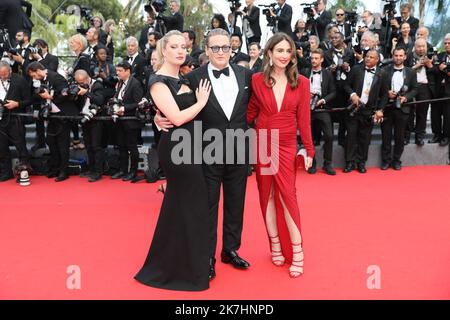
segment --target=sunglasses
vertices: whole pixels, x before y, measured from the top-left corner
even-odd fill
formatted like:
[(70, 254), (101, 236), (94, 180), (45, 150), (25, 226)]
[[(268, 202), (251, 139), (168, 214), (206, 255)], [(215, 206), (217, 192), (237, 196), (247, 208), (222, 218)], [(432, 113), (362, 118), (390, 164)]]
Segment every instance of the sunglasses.
[(336, 16), (344, 16), (346, 14), (336, 14)]
[(219, 46), (211, 46), (209, 47), (213, 53), (218, 53), (220, 49), (221, 51), (222, 49), (222, 52), (226, 53), (230, 51), (231, 47), (232, 46), (226, 45), (221, 47)]

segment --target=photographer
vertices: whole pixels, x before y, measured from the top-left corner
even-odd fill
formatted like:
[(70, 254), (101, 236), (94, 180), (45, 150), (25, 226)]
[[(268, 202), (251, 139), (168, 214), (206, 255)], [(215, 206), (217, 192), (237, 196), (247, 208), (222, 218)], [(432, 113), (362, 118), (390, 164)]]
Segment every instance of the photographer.
[(343, 34), (344, 35), (345, 43), (347, 43), (351, 45), (352, 38), (352, 34), (351, 25), (348, 23), (346, 23), (346, 13), (344, 9), (340, 8), (339, 8), (335, 11), (336, 21), (336, 27), (338, 28), (339, 32)]
[(41, 39), (37, 39), (33, 42), (32, 46), (38, 49), (38, 53), (32, 53), (31, 55), (34, 60), (39, 62), (45, 66), (48, 69), (56, 72), (58, 70), (59, 62), (59, 58), (49, 53), (49, 50), (47, 42)]
[(82, 119), (83, 135), (87, 150), (88, 160), (88, 172), (81, 176), (89, 178), (89, 182), (95, 182), (101, 179), (103, 171), (103, 162), (104, 160), (102, 142), (103, 125), (103, 121), (95, 121), (95, 116), (101, 114), (105, 100), (105, 97), (103, 93), (103, 86), (101, 82), (90, 78), (88, 73), (83, 70), (78, 70), (75, 74), (75, 80), (78, 85), (77, 102), (78, 108), (84, 116), (84, 124)]
[(148, 37), (149, 33), (157, 31), (158, 32), (159, 32), (156, 28), (156, 24), (154, 18), (153, 13), (147, 13), (147, 19), (146, 24), (141, 31), (139, 39), (139, 47), (142, 53), (143, 52), (145, 51), (145, 47), (148, 42)]
[[(382, 72), (381, 68), (377, 66), (380, 58), (379, 52), (372, 49), (367, 52), (363, 64), (354, 67), (351, 72), (344, 88), (346, 92), (350, 97), (352, 104), (352, 110), (346, 113), (346, 120), (347, 134), (345, 150), (345, 154), (346, 166), (343, 173), (348, 173), (357, 168), (360, 173), (366, 173), (366, 169), (365, 164), (368, 158), (368, 153), (374, 121), (380, 122), (382, 118), (382, 110), (387, 101), (387, 88), (386, 83), (382, 81)], [(374, 112), (376, 117), (373, 118)]]
[[(408, 55), (405, 65), (412, 68), (417, 73), (417, 91), (416, 100), (428, 100), (436, 97), (436, 90), (435, 69), (432, 58), (427, 56), (428, 51), (426, 39), (417, 39), (415, 42), (414, 52)], [(428, 104), (419, 104), (411, 109), (409, 121), (405, 134), (405, 144), (409, 143), (411, 132), (415, 129), (415, 144), (419, 146), (424, 146), (424, 139), (426, 132), (426, 124), (429, 106)]]
[(98, 42), (99, 42), (106, 46), (108, 34), (102, 29), (103, 25), (103, 21), (101, 17), (97, 16), (94, 16), (92, 19), (92, 26), (97, 30), (99, 34), (98, 38)]
[(399, 30), (401, 24), (406, 22), (409, 23), (410, 27), (410, 34), (409, 34), (415, 41), (415, 38), (416, 32), (419, 27), (419, 20), (412, 16), (411, 15), (411, 9), (412, 9), (411, 5), (407, 3), (403, 3), (400, 7), (400, 12), (401, 16), (391, 20), (391, 25), (394, 29)]
[(302, 19), (298, 19), (295, 25), (293, 33), (293, 38), (294, 42), (304, 42), (308, 41), (309, 37), (309, 34), (307, 30), (306, 29), (306, 24), (304, 20)]
[[(139, 159), (139, 154), (137, 145), (140, 135), (142, 124), (139, 120), (125, 120), (117, 122), (117, 135), (120, 157), (120, 171), (110, 178), (115, 179), (122, 178), (123, 181), (130, 181), (136, 179)], [(132, 66), (127, 62), (121, 62), (116, 67), (117, 73), (120, 81), (117, 86), (115, 97), (119, 102), (120, 107), (116, 113), (119, 116), (135, 116), (138, 105), (144, 95), (141, 83), (131, 75)], [(128, 171), (130, 161), (130, 171)]]
[(231, 47), (231, 54), (230, 63), (236, 64), (240, 62), (240, 61), (244, 61), (248, 62), (250, 61), (250, 57), (245, 53), (241, 52), (242, 43), (242, 39), (240, 35), (236, 34), (232, 34), (234, 35), (231, 35), (231, 43), (230, 41)]
[(21, 1), (17, 0), (0, 0), (0, 26), (4, 26), (9, 32), (9, 40), (14, 46), (15, 42), (15, 36), (18, 31), (23, 28), (23, 23), (22, 19), (23, 15), (23, 11), (21, 5)]
[(355, 59), (355, 63), (358, 64), (362, 64), (364, 61), (365, 54), (370, 50), (377, 50), (380, 54), (380, 61), (384, 61), (384, 57), (383, 55), (380, 51), (377, 46), (377, 39), (374, 32), (369, 31), (365, 31), (367, 32), (364, 32), (361, 38), (360, 45), (354, 47)]
[(326, 29), (326, 36), (320, 44), (320, 49), (323, 49), (321, 50), (326, 51), (332, 48), (331, 40), (334, 34), (339, 32), (339, 30), (336, 25), (332, 24), (329, 24)]
[(127, 52), (128, 56), (125, 58), (123, 60), (129, 63), (132, 67), (132, 76), (136, 78), (140, 82), (143, 87), (145, 80), (145, 71), (147, 64), (146, 58), (139, 53), (138, 48), (139, 50), (137, 38), (132, 37), (126, 38)]
[(326, 8), (327, 0), (319, 0), (315, 3), (317, 3), (317, 7), (313, 7), (312, 10), (315, 23), (315, 25), (312, 29), (313, 34), (314, 34), (319, 37), (319, 38), (322, 42), (325, 38), (325, 34), (326, 28), (332, 21), (332, 17), (331, 12), (326, 10)]
[[(193, 61), (195, 67), (199, 67), (199, 57), (203, 52), (196, 44), (196, 35), (194, 31), (192, 30), (184, 30), (183, 33), (184, 39), (185, 37), (187, 53), (194, 59), (194, 63)], [(156, 48), (156, 43), (155, 46)]]
[(87, 47), (84, 52), (84, 54), (88, 55), (91, 60), (95, 59), (95, 58), (94, 54), (97, 49), (98, 48), (103, 47), (101, 48), (105, 48), (107, 47), (103, 44), (99, 42), (100, 33), (98, 29), (97, 29), (93, 27), (89, 28), (86, 34), (87, 46)]
[(75, 54), (76, 58), (71, 68), (67, 72), (69, 77), (73, 76), (74, 73), (78, 70), (84, 70), (89, 73), (90, 69), (90, 59), (89, 55), (85, 54), (84, 52), (87, 46), (87, 41), (85, 37), (80, 34), (76, 34), (69, 39), (69, 46), (73, 53)]
[(310, 35), (307, 42), (296, 42), (296, 50), (298, 62), (298, 69), (299, 73), (307, 77), (310, 74), (312, 66), (311, 64), (310, 53), (315, 50), (319, 49), (319, 38), (314, 35)]
[(259, 43), (261, 39), (261, 30), (259, 21), (260, 13), (260, 9), (254, 5), (254, 0), (246, 0), (246, 7), (241, 11), (237, 11), (242, 13), (243, 25), (243, 32), (246, 38), (247, 49), (249, 49), (249, 44), (255, 42)]
[(104, 48), (97, 48), (95, 55), (95, 64), (92, 65), (90, 74), (91, 74), (93, 78), (103, 83), (104, 89), (103, 93), (106, 99), (113, 98), (115, 91), (115, 87), (117, 83), (117, 76), (116, 71), (114, 65), (107, 60), (107, 50)]
[[(68, 83), (61, 75), (53, 71), (46, 69), (40, 62), (32, 62), (28, 68), (28, 74), (34, 80), (40, 84), (36, 91), (35, 96), (41, 101), (43, 105), (50, 107), (49, 114), (56, 115), (76, 116), (80, 113), (74, 101), (62, 92), (68, 87)], [(56, 177), (55, 182), (61, 182), (69, 178), (67, 170), (69, 161), (70, 137), (71, 122), (61, 119), (57, 119), (50, 117), (48, 122), (47, 131), (47, 141), (50, 151), (50, 165), (48, 177), (51, 178)]]
[(10, 143), (16, 147), (21, 167), (29, 167), (29, 155), (26, 147), (25, 134), (25, 127), (20, 117), (12, 116), (12, 114), (19, 112), (23, 112), (24, 107), (31, 105), (30, 87), (23, 77), (13, 73), (10, 65), (6, 62), (0, 60), (0, 182), (9, 180), (13, 178), (13, 173), (11, 165), (11, 156), (9, 148)]
[(170, 11), (172, 15), (173, 16), (164, 16), (162, 12), (158, 12), (153, 5), (153, 2), (151, 5), (152, 10), (156, 13), (157, 11), (156, 18), (157, 19), (161, 19), (164, 23), (167, 32), (174, 30), (177, 30), (181, 32), (183, 31), (184, 18), (183, 17), (179, 11), (180, 9), (180, 5), (178, 1), (179, 0), (171, 0), (169, 6)]
[[(439, 142), (441, 146), (445, 146), (449, 144), (450, 134), (450, 101), (445, 101), (431, 107), (431, 123), (434, 136), (433, 141), (434, 143)], [(440, 98), (450, 97), (450, 33), (446, 33), (444, 40), (445, 51), (439, 54), (437, 60), (439, 64), (435, 67), (437, 75), (437, 97)]]
[(278, 7), (275, 12), (272, 7), (269, 8), (270, 12), (270, 16), (275, 19), (276, 23), (275, 27), (274, 32), (283, 32), (292, 37), (292, 32), (291, 23), (293, 11), (290, 5), (286, 4), (286, 0), (277, 0)]
[(113, 34), (114, 33), (116, 29), (116, 25), (114, 20), (110, 19), (105, 22), (104, 28), (106, 33), (106, 43), (105, 45), (107, 49), (108, 57), (108, 61), (112, 63), (114, 59), (115, 53), (114, 43)]
[(148, 35), (148, 42), (145, 46), (145, 50), (143, 51), (143, 55), (147, 61), (149, 61), (152, 53), (156, 48), (157, 43), (162, 37), (162, 35), (160, 33), (156, 32), (150, 32)]
[[(312, 111), (311, 118), (312, 126), (316, 126), (322, 131), (324, 140), (324, 157), (323, 170), (329, 175), (335, 175), (336, 173), (332, 167), (333, 139), (333, 128), (330, 113), (326, 112), (313, 112), (316, 110), (330, 107), (330, 103), (336, 96), (336, 90), (333, 77), (330, 71), (329, 71), (321, 67), (324, 60), (324, 55), (322, 49), (311, 51), (311, 60), (312, 68), (309, 74), (305, 74), (310, 80), (310, 89), (312, 105), (311, 106)], [(312, 166), (307, 172), (311, 174), (316, 174), (316, 159), (314, 158)], [(315, 105), (312, 104), (316, 101)]]
[(31, 55), (31, 51), (36, 49), (31, 46), (30, 41), (30, 35), (28, 31), (21, 30), (17, 32), (16, 37), (16, 42), (18, 43), (17, 47), (9, 52), (10, 59), (14, 62), (12, 65), (12, 69), (14, 73), (17, 73), (24, 76), (28, 80), (30, 79), (26, 73), (27, 67), (33, 59)]
[[(385, 108), (382, 116), (385, 120), (381, 123), (382, 135), (382, 169), (386, 170), (391, 166), (396, 170), (401, 170), (401, 157), (404, 150), (404, 142), (405, 132), (408, 122), (409, 114), (411, 111), (411, 105), (403, 105), (407, 102), (413, 101), (417, 93), (417, 74), (410, 68), (404, 66), (406, 59), (406, 50), (402, 47), (395, 49), (393, 55), (393, 62), (394, 64), (385, 68), (382, 81), (388, 85), (386, 89), (388, 94), (389, 103)], [(395, 144), (392, 156), (392, 132), (394, 129), (394, 138)]]
[(392, 41), (392, 46), (391, 55), (396, 47), (404, 46), (407, 50), (408, 55), (412, 53), (414, 46), (414, 41), (413, 41), (411, 36), (410, 35), (410, 27), (409, 23), (406, 22), (401, 24), (400, 28), (400, 32), (398, 36), (393, 38)]

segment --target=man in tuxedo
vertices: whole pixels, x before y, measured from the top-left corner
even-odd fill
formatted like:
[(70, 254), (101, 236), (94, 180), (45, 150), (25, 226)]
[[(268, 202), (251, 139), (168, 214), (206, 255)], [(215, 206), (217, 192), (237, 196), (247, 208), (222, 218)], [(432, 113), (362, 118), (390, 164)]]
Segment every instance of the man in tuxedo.
[(155, 29), (156, 25), (154, 20), (153, 13), (147, 13), (147, 23), (143, 28), (141, 31), (139, 38), (139, 47), (142, 53), (143, 52), (145, 51), (145, 47), (148, 42), (148, 36), (150, 32), (155, 32), (155, 31), (159, 32), (159, 31)]
[(126, 39), (127, 51), (128, 56), (123, 60), (129, 63), (132, 67), (132, 76), (138, 80), (144, 88), (145, 78), (145, 71), (147, 64), (146, 58), (139, 53), (139, 49), (138, 40), (134, 37), (130, 37)]
[[(366, 55), (364, 65), (355, 66), (350, 73), (349, 78), (344, 88), (346, 92), (350, 97), (352, 103), (353, 109), (347, 112), (346, 117), (347, 134), (345, 150), (346, 166), (343, 173), (348, 173), (357, 168), (360, 173), (367, 173), (365, 165), (368, 157), (368, 153), (374, 122), (372, 117), (376, 110), (381, 110), (387, 101), (387, 91), (382, 81), (381, 70), (377, 65), (379, 61), (379, 53), (372, 49)], [(378, 112), (375, 118), (378, 122), (382, 115)]]
[[(139, 161), (138, 142), (141, 138), (142, 121), (137, 120), (123, 120), (117, 122), (117, 137), (119, 149), (120, 167), (120, 171), (113, 175), (111, 179), (118, 179), (120, 178), (124, 181), (133, 181), (137, 176), (138, 165)], [(132, 76), (132, 65), (125, 61), (116, 66), (117, 74), (120, 81), (118, 83), (115, 97), (120, 101), (122, 105), (116, 114), (120, 116), (135, 116), (138, 105), (144, 95), (142, 84), (136, 78)], [(136, 51), (138, 46), (136, 39)]]
[[(32, 62), (28, 68), (28, 72), (29, 76), (36, 80), (40, 81), (41, 85), (45, 85), (45, 88), (35, 95), (40, 102), (48, 104), (51, 108), (50, 113), (53, 115), (60, 115), (75, 116), (80, 113), (74, 101), (67, 96), (63, 89), (67, 88), (68, 84), (64, 77), (53, 71), (46, 69), (40, 62)], [(67, 169), (69, 161), (70, 139), (70, 135), (71, 123), (65, 120), (52, 118), (50, 117), (47, 128), (47, 143), (49, 147), (51, 156), (50, 163), (50, 170), (48, 176), (50, 178), (56, 177), (55, 181), (60, 182), (68, 179), (68, 174)]]
[(339, 8), (335, 11), (336, 19), (336, 27), (338, 28), (339, 32), (343, 34), (344, 35), (345, 43), (352, 45), (351, 44), (352, 38), (351, 27), (349, 23), (346, 23), (345, 18), (345, 10), (341, 8)]
[[(417, 74), (417, 91), (416, 100), (429, 100), (436, 96), (435, 68), (432, 59), (428, 58), (427, 53), (427, 43), (425, 39), (420, 38), (415, 41), (414, 51), (410, 53), (405, 64), (407, 66), (412, 68)], [(429, 106), (428, 104), (419, 104), (411, 110), (408, 124), (405, 135), (405, 144), (408, 144), (410, 139), (410, 135), (415, 127), (415, 144), (419, 146), (423, 146), (426, 132), (426, 123)]]
[(106, 46), (103, 43), (99, 42), (100, 37), (100, 33), (99, 30), (94, 27), (90, 27), (86, 33), (87, 47), (84, 53), (89, 56), (89, 57), (92, 63), (93, 60), (95, 64), (96, 63), (95, 58), (95, 54), (99, 47), (100, 48), (105, 48), (106, 50)]
[(194, 31), (192, 30), (184, 30), (183, 33), (186, 43), (186, 49), (188, 54), (192, 57), (194, 61), (194, 64), (197, 68), (200, 64), (199, 63), (199, 57), (203, 52), (196, 44), (196, 35)]
[(0, 182), (6, 181), (13, 178), (13, 173), (11, 163), (11, 156), (9, 148), (9, 143), (13, 144), (16, 148), (21, 166), (29, 167), (29, 155), (26, 147), (25, 134), (25, 128), (21, 118), (12, 115), (15, 113), (24, 111), (23, 108), (29, 105), (31, 105), (32, 101), (30, 93), (30, 88), (26, 80), (21, 75), (13, 74), (10, 65), (6, 62), (0, 60), (0, 98), (1, 102), (0, 121)]
[(29, 31), (23, 30), (17, 31), (16, 37), (17, 47), (15, 48), (16, 54), (9, 54), (13, 62), (12, 67), (13, 72), (22, 75), (27, 81), (30, 80), (28, 75), (26, 74), (26, 70), (28, 66), (33, 60), (30, 49), (31, 48), (30, 39), (30, 35)]
[(275, 18), (276, 22), (276, 26), (274, 32), (283, 32), (289, 35), (290, 36), (292, 36), (292, 31), (291, 24), (293, 11), (291, 6), (287, 4), (286, 5), (286, 0), (277, 0), (278, 8), (277, 6), (276, 13), (271, 7), (270, 9), (270, 13), (273, 18)]
[(317, 7), (313, 7), (312, 9), (314, 16), (314, 25), (312, 29), (312, 34), (317, 35), (322, 42), (325, 38), (325, 34), (327, 26), (332, 22), (332, 17), (331, 12), (326, 10), (326, 8), (327, 0), (318, 0), (317, 2), (318, 6)]
[[(246, 119), (247, 107), (251, 92), (251, 71), (242, 67), (229, 63), (231, 52), (230, 37), (226, 30), (218, 28), (210, 31), (206, 39), (206, 53), (210, 59), (209, 63), (189, 73), (187, 77), (193, 90), (197, 88), (201, 79), (207, 79), (211, 82), (212, 88), (208, 103), (196, 119), (202, 121), (203, 130), (213, 129), (220, 130), (225, 142), (227, 129), (237, 130), (241, 129), (245, 131), (248, 127)], [(231, 263), (235, 268), (246, 269), (250, 266), (248, 262), (241, 258), (237, 252), (240, 247), (243, 222), (243, 215), (248, 169), (248, 161), (241, 165), (236, 161), (237, 153), (237, 144), (231, 146), (223, 144), (223, 160), (210, 164), (204, 163), (203, 169), (207, 184), (211, 231), (210, 232), (210, 272), (209, 276), (211, 280), (216, 277), (215, 266), (216, 261), (215, 257), (217, 240), (218, 211), (221, 185), (223, 186), (224, 194), (224, 200), (223, 245), (220, 259), (224, 263)], [(157, 115), (155, 121), (158, 126), (164, 128), (170, 128), (171, 124), (168, 120)], [(230, 164), (225, 159), (227, 154), (235, 155), (234, 163)], [(247, 143), (245, 147), (247, 156), (250, 148)]]
[[(184, 18), (180, 12), (180, 4), (178, 0), (171, 0), (169, 6), (170, 11), (172, 15), (173, 16), (164, 16), (163, 13), (159, 13), (156, 15), (156, 19), (160, 19), (164, 22), (166, 30), (166, 32), (172, 31), (173, 30), (177, 30), (181, 32), (183, 31)], [(157, 12), (154, 8), (152, 5), (153, 12)]]
[[(449, 145), (450, 133), (450, 101), (440, 102), (438, 105), (432, 107), (431, 112), (431, 121), (432, 129), (436, 142), (439, 142), (441, 146)], [(450, 33), (446, 33), (444, 40), (445, 51), (438, 55), (438, 60), (439, 64), (436, 68), (437, 80), (437, 94), (438, 98), (450, 97)]]
[[(81, 177), (87, 177), (89, 182), (95, 182), (101, 179), (103, 171), (103, 162), (104, 160), (102, 142), (102, 135), (104, 126), (102, 121), (97, 121), (90, 119), (90, 120), (82, 124), (83, 132), (83, 137), (87, 148), (88, 162), (88, 172), (81, 175)], [(102, 108), (105, 101), (104, 90), (102, 82), (91, 78), (87, 72), (83, 70), (78, 70), (75, 74), (75, 79), (80, 89), (77, 96), (77, 100), (78, 108), (84, 116), (92, 114), (92, 110), (96, 110), (95, 115), (101, 111), (97, 108)]]
[[(396, 170), (401, 170), (401, 157), (404, 150), (404, 143), (405, 131), (408, 121), (409, 115), (411, 111), (411, 105), (403, 105), (407, 102), (412, 102), (417, 93), (417, 74), (410, 68), (404, 65), (407, 57), (405, 48), (399, 47), (394, 50), (393, 55), (393, 65), (386, 68), (383, 77), (383, 81), (387, 86), (386, 90), (388, 94), (389, 103), (385, 108), (383, 114), (385, 120), (381, 123), (382, 135), (382, 164), (381, 169), (386, 170), (391, 166)], [(395, 143), (393, 155), (392, 154), (392, 133), (393, 129)]]
[(241, 51), (242, 43), (242, 39), (240, 35), (236, 34), (232, 34), (231, 37), (231, 58), (230, 63), (236, 64), (240, 62), (240, 61), (244, 61), (248, 62), (250, 61), (250, 57), (246, 54), (242, 52)]
[[(323, 134), (324, 142), (324, 155), (323, 170), (329, 175), (336, 175), (335, 171), (332, 167), (333, 139), (333, 128), (330, 112), (322, 112), (316, 111), (326, 108), (330, 108), (331, 104), (330, 104), (336, 96), (336, 91), (333, 76), (329, 70), (322, 68), (322, 64), (324, 60), (324, 55), (322, 49), (318, 49), (311, 52), (311, 62), (312, 68), (310, 74), (306, 75), (310, 80), (311, 101), (317, 101), (317, 105), (311, 105), (312, 111), (311, 120), (313, 124), (316, 123)], [(317, 170), (316, 167), (316, 160), (314, 157), (312, 168), (308, 169), (308, 173), (315, 174)]]

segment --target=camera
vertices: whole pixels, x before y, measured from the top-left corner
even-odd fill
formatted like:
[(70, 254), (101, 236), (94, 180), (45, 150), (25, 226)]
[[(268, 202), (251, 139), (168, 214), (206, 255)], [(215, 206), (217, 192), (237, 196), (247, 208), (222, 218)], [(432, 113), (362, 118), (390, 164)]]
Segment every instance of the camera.
[(165, 10), (166, 12), (167, 4), (165, 0), (150, 0), (148, 4), (144, 6), (144, 10), (148, 13), (153, 13), (152, 5), (154, 7), (156, 12), (154, 13), (163, 13)]
[(150, 122), (152, 117), (151, 116), (151, 111), (154, 106), (153, 102), (150, 99), (150, 101), (145, 98), (144, 98), (138, 103), (138, 107), (136, 110), (136, 117), (140, 120), (144, 122)]
[(309, 54), (311, 50), (311, 46), (309, 42), (310, 41), (299, 42), (297, 41), (295, 42), (296, 50), (302, 49), (303, 53), (304, 58), (305, 57), (309, 56)]
[(232, 13), (233, 13), (238, 10), (241, 6), (240, 0), (228, 0), (228, 1), (230, 4), (230, 9)]
[(394, 18), (396, 13), (397, 13), (396, 8), (396, 3), (400, 0), (382, 0), (387, 3), (384, 5), (383, 12), (387, 15), (389, 19), (393, 19)]
[(41, 104), (41, 109), (39, 113), (39, 118), (45, 120), (47, 120), (48, 119), (52, 108), (51, 104), (47, 101), (45, 101), (45, 102)]
[(310, 18), (314, 16), (313, 10), (312, 9), (313, 7), (316, 8), (318, 7), (318, 1), (311, 3), (305, 3), (299, 4), (304, 7), (303, 12), (308, 15), (308, 18)]
[(362, 48), (360, 43), (358, 44), (353, 47), (354, 51), (360, 55), (363, 55), (365, 58), (365, 56), (370, 49), (370, 48), (367, 47), (363, 48)]
[(8, 52), (13, 48), (11, 43), (10, 41), (8, 29), (4, 28), (0, 28), (0, 54), (2, 55)]
[(312, 93), (311, 102), (310, 100), (310, 105), (311, 111), (314, 111), (316, 109), (318, 101), (319, 101), (320, 97), (321, 96), (317, 93)]
[(405, 85), (403, 85), (400, 90), (400, 91), (396, 93), (395, 106), (395, 108), (400, 109), (401, 109), (401, 102), (400, 98), (405, 95), (408, 90), (408, 87)]
[[(93, 26), (93, 18), (92, 8), (87, 6), (80, 6), (80, 17), (86, 21), (88, 21), (89, 26)], [(84, 35), (87, 33), (88, 29), (82, 28), (81, 25), (75, 30), (79, 33)]]
[(38, 80), (33, 80), (33, 90), (35, 94), (41, 94), (45, 92), (46, 91), (50, 91), (49, 86), (40, 82), (42, 81)]
[(100, 112), (102, 108), (101, 107), (94, 104), (92, 104), (89, 108), (89, 109), (88, 113), (84, 114), (83, 117), (80, 122), (82, 123), (80, 124), (84, 124), (92, 120), (92, 118)]
[(356, 26), (358, 21), (358, 16), (357, 12), (353, 11), (345, 11), (345, 19), (347, 22), (353, 29), (357, 27)]
[(112, 117), (113, 122), (116, 122), (119, 116), (116, 114), (123, 105), (122, 100), (117, 98), (113, 98), (109, 100), (107, 104), (107, 114)]
[(74, 97), (78, 96), (78, 92), (79, 93), (81, 89), (80, 88), (88, 89), (89, 87), (89, 85), (83, 84), (78, 84), (78, 83), (74, 81), (70, 81), (68, 87), (63, 89), (61, 92), (64, 95), (66, 95)]
[(5, 106), (3, 106), (7, 103), (5, 101), (0, 99), (0, 121), (2, 120), (5, 109)]
[(268, 5), (260, 5), (258, 6), (264, 8), (262, 11), (263, 14), (266, 15), (266, 19), (268, 23), (267, 26), (272, 27), (273, 27), (276, 25), (276, 21), (275, 17), (273, 17), (272, 18), (270, 10), (275, 11), (275, 9), (277, 5), (277, 3), (272, 3)]

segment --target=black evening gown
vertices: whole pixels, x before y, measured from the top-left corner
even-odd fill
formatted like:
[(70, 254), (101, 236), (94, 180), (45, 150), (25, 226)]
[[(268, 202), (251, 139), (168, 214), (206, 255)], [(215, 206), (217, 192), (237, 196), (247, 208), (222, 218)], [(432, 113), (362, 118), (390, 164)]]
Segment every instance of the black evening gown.
[[(192, 147), (194, 139), (194, 122), (191, 121), (177, 128), (173, 128), (168, 132), (162, 132), (158, 147), (158, 153), (161, 166), (167, 178), (167, 186), (154, 235), (147, 258), (142, 268), (134, 278), (140, 282), (149, 286), (171, 290), (192, 291), (201, 291), (209, 288), (209, 255), (208, 236), (209, 232), (207, 190), (201, 164), (193, 164), (193, 150), (190, 155), (191, 162), (187, 164), (175, 164), (171, 158), (172, 149), (181, 142), (179, 138), (171, 142), (171, 135), (178, 129), (183, 129), (190, 133)], [(168, 86), (180, 110), (186, 109), (196, 103), (196, 97), (194, 92), (178, 94), (181, 84), (187, 80), (158, 75), (152, 75), (149, 81), (149, 87), (156, 82), (163, 82)]]

